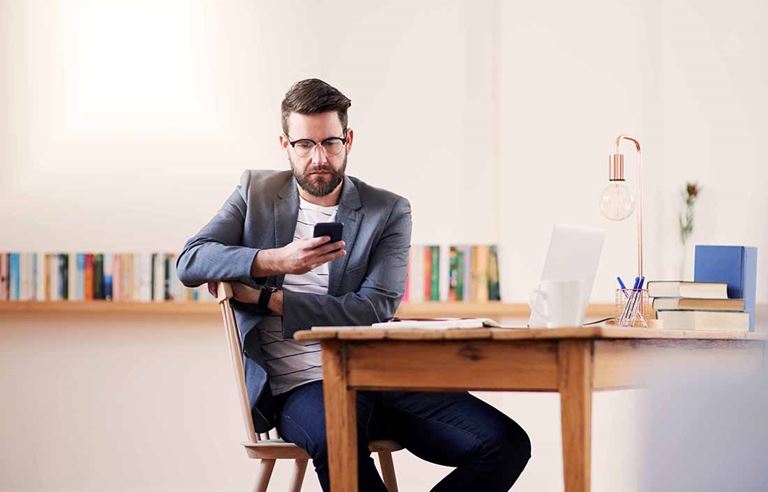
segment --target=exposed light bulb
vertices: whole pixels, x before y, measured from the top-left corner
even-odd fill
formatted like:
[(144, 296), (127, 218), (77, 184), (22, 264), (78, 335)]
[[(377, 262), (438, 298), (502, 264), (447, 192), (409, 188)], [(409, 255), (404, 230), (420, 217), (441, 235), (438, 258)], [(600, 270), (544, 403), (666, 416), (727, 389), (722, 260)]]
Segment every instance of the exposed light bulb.
[(601, 195), (600, 202), (600, 209), (603, 215), (609, 220), (620, 221), (625, 219), (633, 213), (634, 209), (634, 198), (632, 194), (622, 181), (611, 181), (604, 189)]

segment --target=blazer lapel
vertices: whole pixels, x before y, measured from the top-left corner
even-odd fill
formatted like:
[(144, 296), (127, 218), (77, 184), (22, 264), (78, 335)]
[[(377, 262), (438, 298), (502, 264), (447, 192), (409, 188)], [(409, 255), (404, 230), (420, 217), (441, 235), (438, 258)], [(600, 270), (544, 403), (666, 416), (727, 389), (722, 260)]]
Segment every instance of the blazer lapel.
[(341, 195), (336, 215), (336, 221), (344, 224), (342, 239), (345, 243), (346, 255), (338, 259), (331, 262), (329, 266), (329, 282), (328, 291), (330, 295), (336, 295), (345, 271), (348, 260), (353, 250), (355, 241), (361, 224), (363, 215), (360, 211), (362, 206), (357, 188), (351, 180), (345, 176)]
[[(273, 202), (275, 233), (275, 243), (274, 247), (282, 247), (293, 241), (293, 235), (295, 230), (299, 207), (298, 190), (292, 174), (275, 197)], [(276, 280), (277, 286), (282, 286), (285, 275), (279, 275)]]

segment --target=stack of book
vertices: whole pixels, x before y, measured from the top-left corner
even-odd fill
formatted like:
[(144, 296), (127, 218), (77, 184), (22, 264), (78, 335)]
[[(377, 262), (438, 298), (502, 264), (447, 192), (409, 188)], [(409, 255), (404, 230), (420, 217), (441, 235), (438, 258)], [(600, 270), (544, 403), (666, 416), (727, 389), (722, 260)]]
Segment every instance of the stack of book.
[(499, 276), (498, 247), (494, 245), (466, 245), (450, 246), (429, 245), (425, 246), (412, 246), (410, 251), (408, 276), (403, 302), (443, 301), (459, 301), (482, 302), (501, 300)]
[(695, 254), (694, 281), (699, 282), (721, 282), (727, 284), (728, 297), (735, 299), (744, 299), (744, 309), (749, 315), (749, 331), (756, 331), (756, 298), (757, 276), (757, 248), (745, 246), (715, 245), (696, 245)]
[(184, 287), (178, 279), (175, 271), (176, 255), (172, 253), (54, 253), (12, 252), (0, 254), (0, 301), (81, 301), (100, 300), (149, 302), (164, 301), (215, 301), (208, 293), (205, 285), (192, 289)]
[(684, 330), (722, 330), (745, 331), (749, 330), (750, 322), (749, 314), (745, 310), (745, 299), (733, 299), (728, 297), (728, 284), (719, 282), (657, 281), (653, 281), (648, 283), (648, 293), (653, 300), (652, 304), (657, 313), (657, 318), (661, 320), (665, 329)]

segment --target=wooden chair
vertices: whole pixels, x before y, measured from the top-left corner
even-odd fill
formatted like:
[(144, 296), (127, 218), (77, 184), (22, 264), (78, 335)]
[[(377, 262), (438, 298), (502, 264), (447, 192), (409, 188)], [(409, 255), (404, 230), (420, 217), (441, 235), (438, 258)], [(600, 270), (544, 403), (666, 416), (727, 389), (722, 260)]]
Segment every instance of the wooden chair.
[[(239, 333), (230, 300), (233, 296), (231, 285), (225, 282), (219, 282), (217, 289), (217, 300), (221, 308), (228, 345), (228, 350), (233, 367), (246, 434), (246, 441), (242, 443), (249, 458), (261, 460), (259, 473), (253, 491), (258, 492), (266, 492), (275, 464), (277, 459), (291, 459), (295, 462), (291, 484), (289, 490), (293, 492), (300, 491), (310, 457), (305, 450), (292, 443), (284, 442), (275, 429), (266, 433), (257, 434), (254, 429), (245, 382), (243, 356)], [(369, 450), (378, 454), (383, 480), (389, 492), (398, 492), (391, 452), (403, 449), (398, 443), (388, 440), (370, 441)]]

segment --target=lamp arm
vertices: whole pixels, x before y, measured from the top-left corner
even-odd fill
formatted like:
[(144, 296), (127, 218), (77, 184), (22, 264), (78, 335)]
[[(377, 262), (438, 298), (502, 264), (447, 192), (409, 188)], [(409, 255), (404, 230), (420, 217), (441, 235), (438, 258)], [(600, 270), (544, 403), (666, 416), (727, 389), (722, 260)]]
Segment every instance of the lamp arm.
[(617, 137), (616, 142), (616, 153), (619, 153), (619, 147), (622, 140), (626, 140), (630, 141), (634, 143), (637, 151), (639, 154), (641, 151), (641, 149), (639, 141), (635, 138), (628, 135), (627, 135), (622, 134)]

